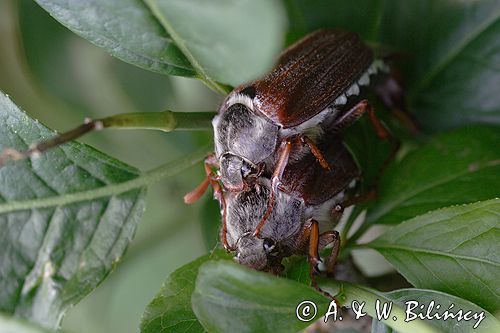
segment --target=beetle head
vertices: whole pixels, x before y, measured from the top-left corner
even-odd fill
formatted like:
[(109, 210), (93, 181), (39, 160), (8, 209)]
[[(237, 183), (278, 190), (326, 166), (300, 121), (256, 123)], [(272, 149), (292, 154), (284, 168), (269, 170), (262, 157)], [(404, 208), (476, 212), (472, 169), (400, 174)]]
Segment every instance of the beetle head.
[(246, 232), (237, 240), (236, 249), (237, 253), (235, 259), (238, 263), (257, 270), (267, 270), (274, 266), (279, 254), (279, 249), (276, 243), (272, 239), (268, 238), (263, 239), (253, 236), (252, 232)]
[(275, 204), (272, 212), (258, 236), (253, 235), (267, 209), (271, 192), (271, 181), (260, 176), (255, 186), (246, 191), (240, 192), (225, 192), (227, 240), (231, 250), (236, 251), (236, 261), (251, 268), (279, 273), (282, 259), (292, 254), (293, 250), (293, 245), (300, 232), (304, 206), (302, 201), (288, 194), (278, 191)]
[(231, 191), (242, 191), (248, 189), (248, 185), (253, 184), (256, 179), (258, 178), (262, 171), (262, 167), (257, 166), (250, 162), (239, 156), (228, 153), (225, 154), (220, 157), (220, 166), (221, 180), (225, 188)]

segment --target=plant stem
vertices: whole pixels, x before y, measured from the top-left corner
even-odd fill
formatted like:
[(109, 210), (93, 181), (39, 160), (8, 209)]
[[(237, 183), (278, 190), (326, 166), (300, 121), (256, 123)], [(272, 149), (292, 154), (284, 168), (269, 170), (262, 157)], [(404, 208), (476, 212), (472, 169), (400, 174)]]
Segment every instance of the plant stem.
[(351, 237), (349, 240), (349, 242), (354, 242), (364, 234), (373, 224), (369, 223), (368, 223), (365, 221), (359, 228)]
[(340, 235), (341, 243), (341, 247), (344, 248), (350, 241), (350, 239), (348, 239), (348, 235), (351, 228), (353, 224), (357, 218), (363, 211), (366, 208), (359, 206), (361, 205), (356, 205), (349, 216), (347, 221), (342, 230), (341, 237)]
[(167, 111), (160, 112), (145, 112), (120, 114), (100, 119), (93, 120), (87, 119), (84, 124), (56, 136), (47, 140), (31, 146), (27, 151), (19, 151), (8, 148), (0, 153), (0, 167), (10, 160), (20, 160), (31, 156), (38, 155), (52, 148), (78, 138), (90, 132), (101, 130), (106, 128), (125, 129), (147, 129), (160, 130), (166, 132), (177, 130), (211, 130), (211, 121), (215, 114), (212, 112), (196, 112), (190, 113)]
[(369, 243), (348, 243), (345, 249), (353, 250), (364, 249), (370, 249), (370, 247), (366, 245)]
[(120, 114), (101, 119), (95, 121), (101, 121), (104, 128), (133, 129), (152, 129), (167, 132), (175, 130), (212, 130), (211, 120), (217, 114), (213, 112), (174, 112), (169, 110), (161, 112), (144, 112)]

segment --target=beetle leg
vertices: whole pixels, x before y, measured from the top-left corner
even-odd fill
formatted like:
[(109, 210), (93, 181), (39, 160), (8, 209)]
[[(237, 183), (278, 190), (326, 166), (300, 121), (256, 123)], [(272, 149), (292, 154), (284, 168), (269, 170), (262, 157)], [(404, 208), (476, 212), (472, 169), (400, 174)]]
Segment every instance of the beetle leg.
[(312, 140), (308, 137), (304, 135), (300, 135), (300, 139), (303, 144), (307, 144), (307, 145), (322, 167), (327, 170), (331, 170), (331, 169), (328, 163), (319, 149)]
[(391, 135), (385, 127), (378, 118), (375, 113), (373, 108), (366, 99), (361, 101), (354, 106), (348, 111), (335, 121), (333, 125), (333, 130), (339, 131), (351, 125), (355, 122), (364, 114), (368, 112), (369, 117), (373, 127), (377, 135), (380, 139), (387, 140)]
[(392, 146), (391, 150), (379, 168), (377, 176), (374, 181), (373, 185), (376, 189), (379, 180), (384, 171), (389, 164), (395, 157), (401, 145), (400, 141), (391, 134), (378, 118), (375, 113), (372, 107), (370, 105), (368, 110), (370, 119), (375, 130), (378, 136), (382, 139), (390, 142)]
[(308, 261), (310, 265), (310, 273), (311, 281), (313, 285), (316, 289), (319, 289), (315, 279), (315, 274), (318, 274), (320, 271), (317, 266), (322, 262), (319, 255), (320, 242), (318, 222), (311, 218), (305, 222), (301, 231), (296, 241), (296, 247), (301, 251), (307, 252), (308, 257)]
[(388, 131), (378, 118), (375, 113), (373, 108), (366, 99), (361, 101), (354, 106), (334, 122), (332, 130), (339, 131), (351, 125), (357, 121), (362, 115), (368, 112), (369, 117), (373, 127), (378, 137), (384, 140), (388, 139), (390, 137), (390, 133)]
[(357, 121), (367, 110), (368, 105), (369, 105), (367, 100), (362, 100), (345, 113), (334, 122), (332, 126), (332, 131), (339, 131), (351, 125)]
[(375, 112), (372, 106), (368, 103), (367, 102), (366, 106), (370, 120), (375, 131), (375, 132), (380, 139), (385, 140), (390, 139), (391, 135), (388, 130), (382, 123), (375, 113)]
[(192, 204), (201, 198), (207, 189), (209, 184), (213, 185), (212, 183), (217, 181), (217, 175), (211, 169), (218, 166), (217, 160), (213, 154), (210, 154), (205, 158), (204, 165), (206, 176), (202, 183), (198, 187), (184, 196), (184, 202), (187, 204)]
[(382, 102), (393, 114), (413, 135), (417, 135), (420, 131), (415, 119), (407, 112), (405, 103), (403, 90), (396, 77), (392, 72), (391, 75), (386, 79), (376, 84), (374, 87), (375, 92)]
[(378, 137), (383, 140), (390, 142), (392, 146), (391, 150), (386, 158), (382, 164), (379, 168), (377, 177), (375, 178), (373, 186), (376, 188), (379, 180), (384, 171), (389, 164), (395, 157), (400, 147), (400, 141), (391, 134), (376, 115), (374, 109), (368, 103), (366, 107), (367, 108), (369, 117), (372, 124)]
[(332, 231), (327, 231), (319, 235), (319, 243), (320, 243), (319, 247), (320, 249), (324, 247), (328, 244), (333, 243), (332, 250), (330, 255), (327, 259), (326, 264), (326, 275), (331, 278), (333, 275), (336, 262), (339, 253), (340, 247), (340, 237), (339, 232), (335, 230), (330, 230)]
[(332, 210), (332, 215), (336, 221), (337, 220), (340, 219), (341, 215), (342, 215), (345, 208), (367, 202), (368, 201), (376, 199), (377, 195), (377, 194), (376, 190), (372, 189), (371, 191), (358, 195), (348, 199), (342, 203), (336, 204)]
[(214, 192), (214, 196), (219, 202), (221, 207), (222, 215), (222, 227), (220, 236), (222, 244), (227, 252), (234, 250), (234, 249), (229, 246), (227, 239), (227, 209), (221, 185), (216, 181), (212, 181), (211, 184), (213, 188)]
[(314, 273), (319, 273), (320, 271), (319, 265), (321, 261), (319, 254), (319, 228), (317, 220), (311, 220), (309, 235), (308, 258), (310, 265), (311, 278), (313, 279)]
[[(334, 230), (326, 231), (318, 235), (318, 223), (313, 219), (310, 227), (309, 252), (309, 260), (311, 265), (317, 265), (310, 269), (316, 273), (321, 273), (323, 267), (318, 267), (318, 264), (322, 263), (319, 255), (319, 251), (326, 247), (328, 244), (333, 243), (333, 245), (331, 253), (327, 260), (326, 264), (324, 268), (327, 276), (333, 276), (334, 267), (339, 253), (340, 247), (340, 236), (338, 231)], [(310, 259), (315, 258), (317, 259)]]
[(259, 223), (256, 228), (253, 234), (257, 238), (259, 235), (261, 230), (265, 224), (266, 221), (271, 214), (274, 207), (275, 200), (276, 198), (276, 194), (281, 183), (281, 179), (285, 168), (288, 162), (288, 159), (290, 155), (292, 143), (289, 138), (281, 143), (280, 149), (279, 159), (276, 167), (271, 178), (272, 182), (271, 191), (267, 209), (264, 215)]
[[(338, 239), (338, 234), (336, 231), (332, 231), (319, 234), (319, 230), (318, 221), (311, 219), (306, 222), (306, 226), (303, 228), (302, 233), (299, 237), (299, 242), (304, 242), (307, 237), (308, 239), (308, 259), (310, 266), (310, 277), (312, 286), (327, 297), (337, 302), (333, 296), (319, 287), (316, 280), (316, 275), (321, 272), (321, 268), (319, 266), (323, 264), (319, 255), (319, 250), (335, 239)], [(334, 264), (338, 253), (338, 246), (337, 248), (333, 262)], [(332, 250), (332, 255), (334, 254)]]
[(360, 118), (365, 112), (367, 112), (375, 132), (380, 139), (392, 142), (392, 148), (389, 154), (379, 169), (378, 175), (375, 181), (375, 188), (381, 175), (389, 163), (395, 156), (400, 146), (400, 142), (394, 137), (391, 134), (376, 115), (374, 110), (367, 100), (362, 100), (343, 115), (335, 122), (332, 128), (334, 131), (338, 131), (350, 125)]
[(210, 184), (212, 186), (214, 193), (214, 198), (219, 201), (221, 207), (222, 213), (222, 227), (220, 236), (222, 244), (228, 253), (231, 249), (232, 250), (227, 241), (227, 231), (226, 210), (226, 206), (222, 188), (218, 180), (218, 177), (211, 168), (218, 167), (217, 160), (213, 154), (210, 154), (205, 158), (204, 165), (206, 176), (200, 185), (195, 189), (184, 196), (184, 203), (191, 204), (197, 201), (204, 194)]

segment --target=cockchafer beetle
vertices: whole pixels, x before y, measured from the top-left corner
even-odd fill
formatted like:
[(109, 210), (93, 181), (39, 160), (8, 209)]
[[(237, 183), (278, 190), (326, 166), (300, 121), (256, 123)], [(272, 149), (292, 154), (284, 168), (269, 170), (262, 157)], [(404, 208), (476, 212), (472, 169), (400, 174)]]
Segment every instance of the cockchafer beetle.
[[(320, 223), (326, 223), (329, 228), (339, 219), (344, 208), (357, 202), (362, 196), (352, 196), (355, 183), (359, 176), (359, 168), (350, 153), (344, 145), (340, 137), (330, 135), (325, 137), (318, 146), (322, 151), (326, 162), (335, 167), (329, 171), (319, 166), (314, 155), (309, 153), (285, 167), (280, 189), (276, 194), (274, 207), (258, 238), (253, 232), (261, 220), (271, 196), (271, 183), (268, 178), (259, 177), (253, 187), (247, 191), (226, 191), (222, 193), (220, 204), (223, 211), (223, 219), (228, 219), (221, 227), (221, 240), (227, 242), (229, 250), (236, 252), (235, 261), (257, 270), (269, 271), (278, 274), (283, 270), (282, 259), (295, 254), (307, 254), (313, 283), (316, 288), (314, 274), (324, 270), (331, 275), (339, 249), (340, 242), (338, 231), (330, 230), (320, 233)], [(325, 266), (319, 256), (319, 251), (330, 243), (333, 243), (332, 253)]]
[[(284, 51), (274, 69), (262, 79), (241, 86), (233, 90), (221, 105), (218, 115), (212, 121), (215, 139), (215, 152), (205, 159), (206, 178), (199, 187), (185, 196), (185, 202), (191, 203), (197, 200), (211, 183), (216, 197), (222, 202), (224, 191), (238, 192), (251, 190), (262, 175), (271, 181), (268, 208), (253, 232), (258, 236), (273, 208), (287, 164), (300, 159), (305, 154), (312, 153), (323, 169), (329, 170), (331, 166), (315, 143), (323, 133), (337, 133), (354, 122), (367, 111), (378, 136), (386, 140), (390, 135), (376, 116), (367, 99), (362, 99), (363, 91), (371, 85), (382, 100), (408, 127), (413, 128), (413, 123), (405, 112), (401, 89), (395, 80), (388, 74), (388, 68), (383, 61), (374, 58), (372, 50), (360, 40), (355, 33), (331, 30), (320, 30), (307, 36)], [(33, 146), (23, 153), (9, 148), (0, 154), (0, 167), (9, 159), (16, 160), (31, 156), (36, 156), (48, 149), (79, 137), (91, 131), (114, 126), (121, 122), (130, 123), (130, 127), (138, 126), (147, 127), (153, 123), (140, 114), (125, 114), (96, 120), (87, 120), (81, 126)], [(225, 249), (231, 248), (224, 240)]]
[(257, 179), (263, 175), (271, 179), (271, 183), (268, 209), (255, 229), (254, 234), (258, 235), (272, 211), (276, 193), (288, 162), (300, 158), (309, 148), (325, 171), (331, 168), (314, 142), (325, 132), (338, 132), (354, 122), (367, 112), (378, 136), (385, 140), (391, 136), (376, 116), (368, 101), (361, 97), (365, 89), (372, 85), (384, 103), (411, 126), (408, 116), (403, 112), (402, 92), (396, 81), (389, 75), (389, 70), (382, 60), (375, 59), (373, 52), (355, 33), (331, 30), (320, 30), (309, 35), (291, 46), (282, 53), (275, 68), (262, 79), (238, 87), (231, 92), (222, 104), (217, 115), (213, 120), (215, 143), (215, 154), (209, 155), (205, 161), (206, 178), (199, 187), (185, 196), (185, 203), (192, 203), (200, 197), (211, 183), (216, 195), (220, 199), (223, 191), (238, 192), (251, 190)]

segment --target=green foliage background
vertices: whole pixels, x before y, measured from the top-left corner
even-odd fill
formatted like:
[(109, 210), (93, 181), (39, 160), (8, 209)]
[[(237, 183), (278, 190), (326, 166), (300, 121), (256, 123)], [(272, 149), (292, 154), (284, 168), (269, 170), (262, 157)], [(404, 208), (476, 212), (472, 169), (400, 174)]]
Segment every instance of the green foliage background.
[[(402, 154), (381, 179), (379, 200), (368, 204), (365, 225), (354, 235), (355, 239), (374, 224), (395, 226), (360, 252), (351, 242), (347, 247), (367, 276), (393, 271), (387, 261), (367, 248), (378, 250), (416, 288), (383, 294), (360, 286), (325, 281), (325, 288), (345, 288), (345, 297), (380, 297), (400, 303), (405, 299), (447, 299), (471, 308), (479, 306), (492, 312), (499, 311), (499, 272), (498, 243), (500, 176), (499, 130), (500, 118), (500, 3), (495, 0), (464, 2), (437, 0), (274, 1), (103, 0), (99, 2), (47, 0), (7, 0), (0, 2), (0, 89), (32, 117), (59, 131), (80, 123), (84, 117), (98, 118), (117, 113), (160, 110), (191, 111), (215, 110), (228, 87), (264, 74), (284, 45), (318, 28), (345, 28), (356, 32), (378, 49), (398, 52), (410, 109), (424, 128), (424, 136), (418, 140), (407, 137)], [(216, 247), (219, 215), (216, 203), (207, 195), (200, 204), (186, 208), (181, 197), (202, 179), (202, 167), (196, 167), (151, 185), (143, 203), (144, 184), (87, 203), (75, 200), (58, 208), (64, 217), (76, 215), (84, 232), (64, 224), (58, 234), (50, 228), (40, 255), (26, 250), (25, 256), (53, 255), (52, 241), (61, 255), (57, 264), (66, 269), (55, 302), (48, 298), (44, 277), (51, 274), (52, 267), (35, 266), (26, 279), (36, 292), (23, 299), (2, 301), (2, 308), (50, 327), (56, 320), (42, 311), (58, 316), (58, 311), (86, 295), (116, 266), (115, 271), (94, 292), (66, 314), (62, 329), (73, 332), (136, 332), (145, 308), (140, 330), (152, 333), (158, 329), (194, 331), (233, 331), (238, 323), (227, 318), (245, 321), (247, 330), (278, 329), (289, 332), (305, 326), (282, 315), (293, 316), (294, 306), (303, 297), (326, 301), (311, 288), (293, 281), (298, 273), (288, 272), (289, 280), (278, 280), (225, 261), (212, 261), (228, 257), (218, 251), (188, 263)], [(188, 155), (212, 141), (211, 133), (158, 133), (140, 131), (95, 133), (81, 140), (137, 168), (126, 166), (75, 142), (42, 157), (38, 163), (23, 162), (3, 168), (4, 185), (15, 200), (31, 199), (21, 184), (60, 174), (60, 187), (42, 183), (36, 196), (81, 191), (143, 177), (151, 179), (193, 164), (189, 158), (149, 174), (138, 174)], [(4, 114), (0, 117), (2, 145), (22, 145), (49, 135), (47, 129), (23, 116), (7, 98), (1, 95)], [(346, 138), (368, 179), (372, 179), (389, 146), (374, 140), (373, 132), (363, 119), (350, 130)], [(126, 214), (126, 218), (107, 219), (102, 215), (80, 217), (83, 205), (123, 206), (115, 214)], [(13, 244), (24, 212), (9, 213), (9, 205), (2, 205), (0, 214), (10, 214), (8, 244)], [(440, 324), (433, 328), (416, 322), (415, 331), (463, 329)], [(382, 117), (398, 135), (406, 135), (379, 105)], [(24, 279), (23, 259), (15, 264), (1, 263)], [(80, 181), (72, 183), (71, 174), (65, 174), (69, 157)], [(0, 316), (5, 328), (23, 325)], [(9, 246), (4, 247), (4, 258), (17, 258)], [(138, 230), (123, 260), (122, 255), (138, 224)], [(71, 237), (88, 245), (82, 253)], [(490, 315), (485, 327), (498, 327)], [(140, 209), (146, 203), (147, 211), (139, 222)], [(57, 216), (53, 211), (40, 209), (36, 212)], [(70, 29), (73, 33), (49, 16), (45, 10)], [(176, 269), (159, 292), (160, 284)], [(114, 220), (131, 222), (116, 226)], [(302, 273), (303, 263), (293, 266)], [(41, 228), (35, 217), (33, 229)], [(94, 206), (87, 210), (92, 213), (100, 211)], [(95, 267), (86, 268), (88, 262), (97, 263)], [(6, 288), (0, 295), (11, 295)], [(117, 239), (109, 243), (108, 234)]]
[[(164, 76), (139, 69), (110, 56), (106, 52), (82, 39), (62, 26), (32, 1), (15, 1), (0, 1), (0, 31), (2, 42), (0, 49), (0, 88), (25, 110), (30, 110), (30, 115), (52, 128), (62, 131), (82, 122), (85, 117), (96, 118), (121, 112), (156, 111), (168, 108), (181, 111), (213, 109), (220, 98), (196, 80)], [(199, 225), (199, 206), (186, 207), (182, 200), (183, 195), (198, 184), (203, 175), (202, 168), (194, 167), (172, 178), (159, 182), (149, 189), (146, 203), (148, 208), (123, 261), (104, 282), (75, 308), (70, 309), (64, 321), (63, 328), (73, 332), (136, 332), (144, 309), (155, 294), (168, 274), (180, 266), (206, 253)], [(194, 133), (176, 132), (168, 134), (141, 130), (123, 132), (119, 131), (96, 133), (81, 140), (131, 165), (147, 170), (181, 157), (212, 139), (209, 133)]]

